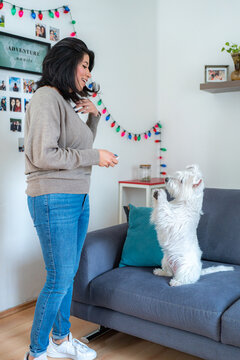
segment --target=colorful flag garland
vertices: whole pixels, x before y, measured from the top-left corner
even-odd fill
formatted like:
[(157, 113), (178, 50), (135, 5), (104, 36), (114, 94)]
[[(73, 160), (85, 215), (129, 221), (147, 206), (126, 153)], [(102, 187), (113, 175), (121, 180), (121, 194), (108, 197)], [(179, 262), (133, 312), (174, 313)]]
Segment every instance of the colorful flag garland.
[(10, 5), (11, 7), (11, 13), (14, 17), (17, 12), (20, 18), (21, 18), (25, 15), (25, 11), (29, 12), (30, 15), (33, 20), (35, 20), (37, 16), (40, 21), (44, 18), (45, 13), (47, 13), (50, 18), (59, 18), (60, 16), (59, 10), (62, 9), (64, 14), (70, 14), (71, 21), (72, 27), (73, 25), (73, 30), (70, 34), (70, 36), (74, 37), (77, 33), (75, 27), (76, 22), (77, 21), (73, 20), (70, 8), (66, 5), (64, 5), (54, 9), (38, 10), (40, 9), (31, 9), (18, 6), (10, 2), (4, 0), (0, 0), (0, 10), (3, 9), (5, 3)]
[[(163, 157), (160, 153), (168, 151), (166, 148), (161, 146), (161, 131), (159, 131), (163, 126), (158, 122), (154, 124), (151, 128), (147, 130), (142, 133), (133, 133), (127, 130), (114, 120), (112, 116), (103, 102), (103, 101), (97, 92), (94, 92), (91, 96), (94, 98), (97, 106), (103, 108), (98, 110), (105, 116), (105, 120), (110, 124), (111, 128), (115, 129), (117, 133), (121, 134), (121, 138), (127, 138), (130, 140), (139, 141), (144, 138), (146, 140), (151, 138), (154, 134), (155, 142), (160, 144), (159, 153), (158, 159), (160, 160), (160, 175), (166, 176), (167, 174), (165, 170), (167, 166), (165, 163), (162, 163)], [(88, 85), (88, 88), (92, 90), (95, 86), (94, 81)], [(158, 137), (160, 138), (155, 138)]]

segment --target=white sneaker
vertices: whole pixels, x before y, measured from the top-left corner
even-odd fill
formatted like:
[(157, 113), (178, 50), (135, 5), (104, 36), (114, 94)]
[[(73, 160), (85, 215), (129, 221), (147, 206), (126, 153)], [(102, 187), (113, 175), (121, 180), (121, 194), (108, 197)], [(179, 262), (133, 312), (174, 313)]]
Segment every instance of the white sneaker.
[(92, 349), (91, 349), (85, 344), (74, 338), (72, 338), (72, 334), (70, 332), (69, 335), (69, 340), (67, 341), (62, 342), (62, 344), (58, 345), (56, 345), (53, 341), (52, 337), (50, 338), (49, 345), (47, 349), (47, 356), (55, 358), (69, 358), (75, 360), (92, 360), (96, 358), (97, 357), (97, 353)]
[[(43, 354), (42, 354), (38, 357), (35, 359), (42, 360), (49, 360), (47, 358), (47, 354), (45, 353)], [(29, 352), (26, 352), (25, 357), (24, 355), (24, 360), (28, 360)]]

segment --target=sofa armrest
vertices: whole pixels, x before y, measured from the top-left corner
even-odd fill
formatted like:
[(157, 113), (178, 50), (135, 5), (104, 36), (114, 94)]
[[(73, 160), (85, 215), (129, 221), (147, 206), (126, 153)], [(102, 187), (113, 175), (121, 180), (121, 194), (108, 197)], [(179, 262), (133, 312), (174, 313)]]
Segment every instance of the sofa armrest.
[(127, 233), (128, 225), (129, 224), (126, 223), (90, 232), (87, 234), (82, 251), (79, 267), (75, 277), (73, 293), (73, 301), (88, 303), (89, 297), (89, 282), (96, 277), (118, 266), (121, 256), (122, 250)]

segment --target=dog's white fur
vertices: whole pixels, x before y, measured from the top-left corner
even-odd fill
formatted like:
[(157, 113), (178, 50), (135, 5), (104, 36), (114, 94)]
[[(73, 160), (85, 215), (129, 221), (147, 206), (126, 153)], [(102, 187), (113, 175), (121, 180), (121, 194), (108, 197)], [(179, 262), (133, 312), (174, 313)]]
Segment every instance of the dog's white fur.
[(197, 165), (192, 165), (187, 167), (185, 171), (178, 171), (173, 177), (169, 177), (165, 187), (174, 200), (168, 202), (165, 190), (157, 190), (154, 194), (154, 209), (151, 216), (151, 222), (154, 223), (157, 233), (158, 240), (164, 254), (161, 265), (163, 269), (154, 269), (153, 274), (160, 276), (168, 276), (173, 277), (170, 282), (170, 286), (178, 286), (186, 284), (193, 284), (203, 275), (221, 271), (231, 271), (234, 267), (220, 266), (215, 266), (202, 270), (201, 256), (202, 252), (199, 246), (196, 231), (202, 211), (203, 194), (204, 186), (202, 175)]

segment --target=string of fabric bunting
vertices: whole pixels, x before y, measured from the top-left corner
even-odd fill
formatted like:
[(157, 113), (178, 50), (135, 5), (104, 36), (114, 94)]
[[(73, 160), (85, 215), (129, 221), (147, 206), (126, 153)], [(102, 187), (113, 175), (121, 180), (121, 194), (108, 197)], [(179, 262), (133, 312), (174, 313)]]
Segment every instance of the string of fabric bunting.
[(23, 17), (26, 11), (30, 14), (31, 18), (35, 20), (37, 16), (39, 20), (42, 21), (44, 17), (45, 13), (47, 13), (50, 18), (59, 18), (61, 13), (58, 11), (62, 9), (64, 14), (70, 14), (71, 21), (72, 27), (73, 25), (73, 30), (70, 34), (70, 36), (74, 37), (77, 33), (75, 27), (76, 22), (77, 21), (73, 20), (70, 8), (66, 5), (61, 6), (54, 9), (38, 10), (40, 9), (33, 9), (17, 6), (14, 4), (10, 2), (4, 0), (0, 0), (0, 10), (3, 9), (5, 3), (6, 4), (10, 5), (11, 9), (11, 13), (14, 17), (18, 12), (18, 16), (21, 18)]
[[(105, 116), (105, 120), (110, 124), (111, 128), (115, 129), (117, 133), (121, 134), (121, 138), (127, 138), (130, 140), (139, 141), (144, 138), (146, 140), (152, 138), (152, 134), (155, 138), (154, 142), (160, 144), (159, 152), (160, 168), (160, 175), (167, 175), (166, 171), (162, 171), (168, 166), (164, 163), (162, 163), (163, 159), (161, 152), (165, 152), (168, 150), (164, 147), (161, 147), (161, 130), (162, 126), (159, 122), (155, 123), (151, 128), (147, 130), (142, 133), (134, 133), (127, 130), (114, 120), (112, 116), (103, 102), (103, 101), (97, 92), (94, 92), (92, 95), (93, 98), (95, 98), (96, 105), (100, 108), (99, 111)], [(95, 86), (94, 81), (88, 85), (88, 88), (92, 90)]]

